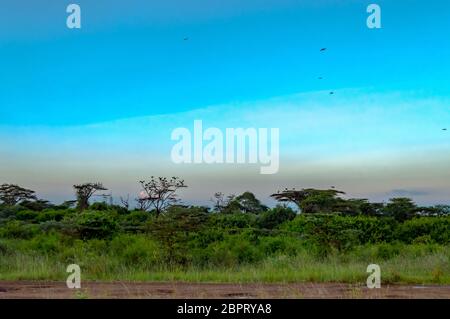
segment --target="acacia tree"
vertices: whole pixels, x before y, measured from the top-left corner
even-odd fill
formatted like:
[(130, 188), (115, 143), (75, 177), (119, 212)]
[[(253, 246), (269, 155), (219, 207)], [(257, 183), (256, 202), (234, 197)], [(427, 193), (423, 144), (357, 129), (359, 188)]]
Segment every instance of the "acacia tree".
[(35, 191), (23, 188), (17, 185), (13, 184), (2, 184), (0, 187), (0, 200), (4, 203), (2, 204), (13, 206), (24, 200), (36, 200)]
[(157, 215), (160, 215), (165, 209), (179, 201), (178, 197), (176, 193), (179, 189), (187, 187), (184, 182), (184, 181), (177, 177), (173, 177), (169, 179), (164, 177), (160, 177), (156, 178), (153, 176), (151, 176), (151, 180), (147, 182), (145, 181), (139, 181), (142, 187), (142, 191), (139, 198), (138, 203), (147, 210), (147, 209), (152, 208), (154, 209)]
[(150, 232), (165, 246), (169, 262), (174, 261), (184, 263), (187, 261), (186, 254), (187, 249), (186, 244), (190, 233), (197, 232), (204, 228), (208, 219), (208, 210), (201, 207), (184, 207), (173, 205), (167, 209), (167, 211), (151, 223), (147, 224), (146, 230)]
[(281, 202), (291, 202), (297, 205), (300, 210), (304, 213), (330, 213), (342, 206), (344, 200), (337, 195), (344, 194), (344, 192), (332, 189), (324, 190), (313, 189), (311, 188), (299, 190), (291, 189), (286, 189), (270, 196)]
[(234, 199), (239, 205), (240, 210), (245, 213), (250, 213), (257, 214), (265, 211), (268, 210), (268, 207), (264, 205), (256, 198), (254, 194), (248, 191), (247, 191), (242, 194), (238, 196)]
[(392, 217), (401, 222), (411, 218), (416, 214), (419, 209), (415, 203), (409, 198), (400, 197), (398, 198), (391, 198), (387, 204), (384, 208), (385, 214)]
[(85, 183), (83, 184), (75, 185), (73, 186), (75, 190), (77, 199), (77, 207), (81, 212), (89, 207), (89, 200), (96, 191), (103, 190), (108, 190), (101, 184), (103, 183)]

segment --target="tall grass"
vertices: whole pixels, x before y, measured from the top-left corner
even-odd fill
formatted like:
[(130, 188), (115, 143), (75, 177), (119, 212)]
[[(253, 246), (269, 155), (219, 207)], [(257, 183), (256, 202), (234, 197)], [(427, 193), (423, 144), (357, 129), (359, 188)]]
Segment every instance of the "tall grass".
[(450, 246), (431, 244), (374, 244), (355, 247), (348, 251), (332, 251), (323, 257), (306, 246), (300, 246), (296, 251), (289, 254), (270, 254), (254, 262), (228, 263), (221, 265), (220, 261), (196, 263), (194, 258), (183, 265), (170, 263), (157, 243), (146, 235), (122, 235), (110, 240), (91, 240), (85, 241), (64, 238), (55, 234), (37, 236), (31, 240), (21, 239), (0, 239), (0, 280), (51, 280), (64, 281), (68, 275), (65, 271), (68, 264), (74, 263), (79, 264), (82, 270), (82, 280), (105, 281), (176, 281), (193, 282), (244, 283), (331, 282), (360, 283), (364, 284), (367, 277), (366, 269), (368, 264), (374, 263), (380, 265), (383, 283), (437, 284), (450, 284)]

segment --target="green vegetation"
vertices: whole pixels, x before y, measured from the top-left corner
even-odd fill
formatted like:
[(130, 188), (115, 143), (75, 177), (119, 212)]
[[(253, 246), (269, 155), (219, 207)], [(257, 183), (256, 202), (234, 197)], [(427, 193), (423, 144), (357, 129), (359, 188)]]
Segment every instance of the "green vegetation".
[(34, 192), (21, 188), (15, 191), (15, 185), (1, 185), (0, 199), (5, 198), (0, 205), (0, 280), (38, 279), (43, 280), (66, 280), (66, 266), (73, 263), (80, 265), (84, 280), (123, 280), (237, 282), (280, 282), (313, 281), (365, 282), (367, 277), (366, 268), (368, 264), (375, 263), (381, 265), (383, 282), (450, 284), (450, 218), (448, 206), (420, 207), (407, 198), (392, 199), (389, 203), (371, 203), (365, 200), (341, 198), (342, 192), (331, 190), (285, 190), (272, 196), (283, 202), (293, 202), (304, 213), (299, 213), (284, 204), (271, 208), (264, 205), (250, 192), (226, 197), (220, 193), (214, 194), (214, 208), (180, 205), (175, 193), (178, 188), (185, 187), (184, 182), (174, 179), (152, 179), (153, 182), (140, 182), (146, 191), (137, 201), (139, 209), (129, 209), (129, 202), (120, 206), (104, 202), (89, 204), (89, 196), (81, 196), (80, 186), (86, 185), (104, 189), (101, 184), (84, 184), (75, 186), (78, 203), (68, 202), (58, 206), (36, 198)]

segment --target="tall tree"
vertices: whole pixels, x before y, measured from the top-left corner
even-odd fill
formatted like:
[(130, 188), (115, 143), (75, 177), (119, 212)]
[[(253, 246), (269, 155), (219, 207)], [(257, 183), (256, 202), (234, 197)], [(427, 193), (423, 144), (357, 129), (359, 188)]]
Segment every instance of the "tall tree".
[(254, 194), (248, 191), (247, 191), (242, 194), (238, 196), (234, 199), (238, 204), (241, 211), (245, 213), (249, 213), (258, 214), (268, 210), (268, 207), (264, 205), (258, 200)]
[(394, 198), (390, 199), (384, 209), (385, 214), (394, 218), (398, 221), (404, 221), (411, 218), (416, 214), (419, 209), (415, 203), (409, 198), (400, 197), (398, 198)]
[(142, 191), (138, 200), (142, 202), (141, 204), (148, 204), (143, 206), (149, 208), (153, 207), (157, 215), (159, 215), (166, 209), (179, 201), (178, 196), (176, 193), (179, 189), (187, 187), (182, 179), (177, 177), (173, 177), (169, 179), (164, 177), (160, 177), (156, 178), (153, 175), (149, 181), (139, 181), (142, 187)]
[(108, 190), (101, 184), (103, 183), (85, 183), (83, 184), (75, 185), (73, 186), (75, 190), (77, 199), (77, 207), (81, 212), (89, 207), (89, 200), (96, 191), (103, 190)]
[(21, 187), (17, 185), (13, 184), (2, 184), (0, 187), (0, 200), (3, 204), (13, 206), (25, 200), (36, 200), (35, 191)]
[(207, 209), (200, 207), (185, 207), (174, 205), (167, 208), (166, 212), (156, 219), (151, 223), (147, 224), (146, 229), (156, 237), (166, 249), (168, 254), (167, 256), (170, 262), (175, 261), (182, 263), (186, 261), (186, 257), (185, 257), (187, 249), (186, 244), (190, 234), (197, 232), (204, 228), (208, 217)]
[(343, 199), (337, 196), (341, 194), (345, 194), (344, 192), (332, 189), (324, 190), (315, 189), (309, 188), (300, 190), (290, 189), (286, 189), (270, 196), (281, 202), (291, 202), (298, 206), (302, 213), (308, 214), (313, 213), (330, 213), (335, 211), (341, 203), (342, 204)]

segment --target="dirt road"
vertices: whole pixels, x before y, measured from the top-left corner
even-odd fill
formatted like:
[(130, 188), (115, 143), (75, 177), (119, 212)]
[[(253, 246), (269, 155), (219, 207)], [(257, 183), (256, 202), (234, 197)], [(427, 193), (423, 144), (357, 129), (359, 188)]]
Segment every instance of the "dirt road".
[(75, 290), (67, 289), (65, 282), (0, 281), (0, 299), (21, 298), (63, 299), (76, 298), (87, 298), (91, 299), (106, 298), (439, 298), (450, 299), (450, 286), (424, 286), (402, 285), (385, 285), (378, 289), (367, 289), (366, 287), (347, 284), (331, 283), (306, 283), (284, 284), (218, 284), (196, 283), (147, 283), (125, 282), (83, 282), (81, 289)]

